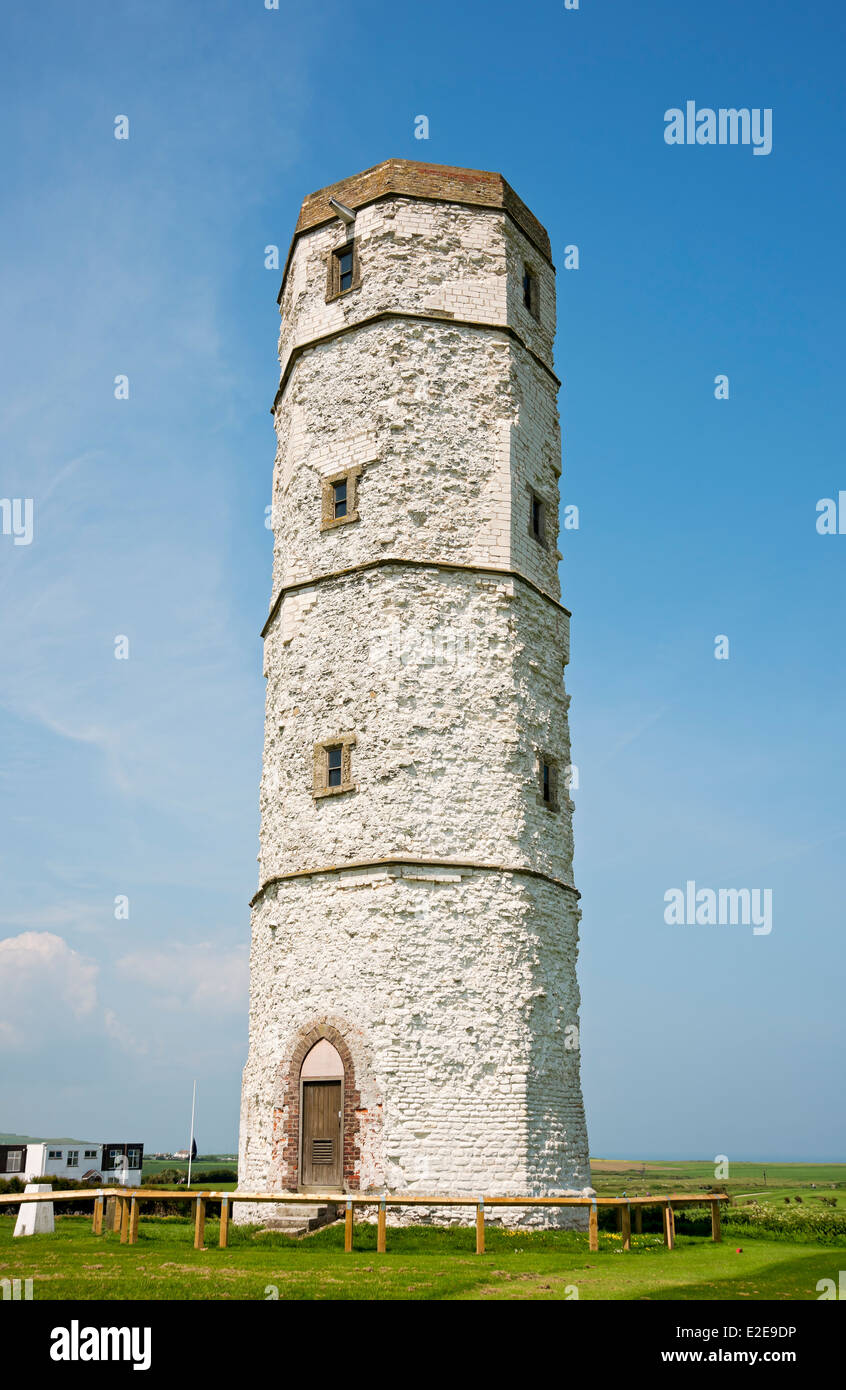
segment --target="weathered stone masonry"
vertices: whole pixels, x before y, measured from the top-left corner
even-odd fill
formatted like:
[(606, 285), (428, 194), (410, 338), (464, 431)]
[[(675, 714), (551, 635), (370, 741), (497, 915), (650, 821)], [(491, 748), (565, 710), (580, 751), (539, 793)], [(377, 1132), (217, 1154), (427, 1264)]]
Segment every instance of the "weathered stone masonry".
[[(590, 1182), (579, 1074), (577, 981), (578, 897), (572, 882), (572, 809), (563, 772), (571, 762), (563, 670), (569, 647), (569, 614), (560, 601), (557, 540), (560, 439), (552, 358), (556, 288), (546, 232), (498, 175), (391, 161), (305, 199), (279, 296), (281, 384), (273, 408), (278, 444), (273, 486), (274, 568), (270, 615), (264, 631), (267, 694), (258, 890), (253, 902), (250, 1049), (244, 1075), (239, 1183), (248, 1190), (300, 1189), (300, 1070), (311, 1046), (321, 1037), (331, 1041), (343, 1062), (343, 1180), (347, 1190), (540, 1194), (585, 1191)], [(355, 273), (350, 290), (331, 294), (330, 257), (354, 237)], [(355, 515), (331, 525), (332, 484), (347, 475)], [(337, 744), (345, 781), (326, 795), (326, 749)], [(348, 229), (328, 205), (331, 193), (357, 214)], [(543, 759), (551, 762), (552, 805), (540, 794)], [(531, 531), (532, 497), (543, 502), (542, 534)], [(524, 304), (523, 275), (532, 276), (530, 308)]]

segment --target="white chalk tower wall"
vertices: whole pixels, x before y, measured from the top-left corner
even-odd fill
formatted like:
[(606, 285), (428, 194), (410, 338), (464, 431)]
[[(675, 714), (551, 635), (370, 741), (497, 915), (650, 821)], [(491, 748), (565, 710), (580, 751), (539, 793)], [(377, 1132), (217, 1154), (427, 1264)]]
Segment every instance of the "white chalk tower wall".
[[(555, 278), (547, 233), (498, 174), (391, 160), (308, 197), (303, 204), (281, 287), (280, 384), (273, 408), (277, 442), (271, 513), (274, 536), (273, 600), (264, 632), (267, 688), (258, 891), (253, 901), (249, 1054), (243, 1080), (238, 1187), (246, 1191), (565, 1195), (590, 1190), (588, 1148), (580, 1085), (577, 982), (578, 896), (573, 886), (568, 701), (563, 681), (570, 630), (558, 580), (560, 437), (551, 349), (555, 330)], [(269, 1209), (240, 1204), (238, 1219), (267, 1219)], [(580, 1218), (549, 1212), (537, 1219), (557, 1224)]]

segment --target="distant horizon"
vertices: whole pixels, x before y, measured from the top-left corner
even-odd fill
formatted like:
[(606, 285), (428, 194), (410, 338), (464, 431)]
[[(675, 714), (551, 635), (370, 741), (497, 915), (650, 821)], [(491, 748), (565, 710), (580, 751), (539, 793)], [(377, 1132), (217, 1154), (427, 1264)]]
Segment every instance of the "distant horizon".
[[(758, 1165), (764, 1167), (768, 1165), (817, 1166), (846, 1166), (846, 1158), (818, 1157), (814, 1158), (768, 1157), (756, 1156), (752, 1158), (735, 1155), (729, 1157), (729, 1169), (739, 1164)], [(590, 1155), (590, 1161), (636, 1163), (699, 1163), (712, 1166), (716, 1160), (712, 1157), (674, 1155), (670, 1157), (651, 1154), (641, 1155), (603, 1153)], [(48, 1134), (39, 1137), (22, 1134), (0, 1133), (0, 1143), (17, 1142), (84, 1142), (77, 1136), (63, 1136)], [(237, 1161), (238, 1150), (214, 1149), (206, 1151), (199, 1150), (192, 1162), (211, 1158), (232, 1159)], [(173, 1148), (157, 1144), (149, 1145), (136, 1137), (136, 1141), (143, 1144), (145, 1159), (151, 1157), (153, 1150), (172, 1155), (186, 1146), (181, 1144)]]

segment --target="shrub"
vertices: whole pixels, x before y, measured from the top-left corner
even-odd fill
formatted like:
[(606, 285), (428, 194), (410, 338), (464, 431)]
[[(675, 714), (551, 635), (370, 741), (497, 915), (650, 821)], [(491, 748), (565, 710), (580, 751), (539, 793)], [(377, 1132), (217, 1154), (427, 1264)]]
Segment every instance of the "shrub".
[[(90, 1188), (97, 1189), (108, 1184), (89, 1180), (85, 1181), (48, 1174), (31, 1179), (32, 1183), (48, 1184), (56, 1191)], [(0, 1179), (0, 1195), (20, 1193), (24, 1191), (26, 1184), (21, 1178)], [(80, 1214), (91, 1213), (91, 1201), (78, 1204), (63, 1202), (56, 1210), (62, 1214)], [(6, 1215), (17, 1215), (20, 1206), (11, 1204), (0, 1209)]]
[(157, 1173), (142, 1177), (143, 1186), (158, 1186), (171, 1187), (177, 1185), (184, 1185), (186, 1181), (186, 1170), (174, 1167), (163, 1169)]
[(231, 1168), (221, 1168), (216, 1170), (192, 1172), (192, 1184), (197, 1183), (213, 1188), (220, 1183), (237, 1182), (238, 1178), (237, 1169)]
[[(811, 1241), (827, 1245), (846, 1245), (846, 1210), (817, 1209), (797, 1210), (794, 1206), (789, 1208), (757, 1205), (752, 1207), (721, 1207), (723, 1233), (747, 1237), (758, 1235), (766, 1238), (800, 1242)], [(709, 1212), (689, 1208), (686, 1212), (676, 1212), (676, 1228), (679, 1233), (705, 1236), (710, 1230)]]

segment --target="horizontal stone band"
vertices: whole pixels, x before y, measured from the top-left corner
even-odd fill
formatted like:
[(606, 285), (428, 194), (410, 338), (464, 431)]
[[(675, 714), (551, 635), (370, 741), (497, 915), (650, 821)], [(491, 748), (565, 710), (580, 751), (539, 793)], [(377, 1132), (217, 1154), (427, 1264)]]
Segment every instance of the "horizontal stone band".
[(542, 871), (522, 866), (485, 862), (391, 856), (379, 859), (350, 861), (293, 871), (273, 876), (266, 880), (250, 900), (250, 906), (254, 906), (272, 885), (300, 878), (337, 873), (349, 870), (378, 868), (391, 866), (402, 867), (480, 871), (528, 876), (542, 880), (570, 893), (577, 899), (581, 896), (575, 886)]
[(401, 557), (381, 557), (339, 570), (324, 573), (283, 586), (274, 599), (261, 633), (262, 638), (266, 635), (283, 599), (287, 594), (311, 587), (327, 580), (333, 580), (389, 566), (394, 566), (427, 569), (432, 568), (448, 572), (488, 575), (520, 581), (546, 601), (553, 605), (569, 618), (573, 615), (563, 604), (519, 571), (491, 567), (432, 560), (416, 559)]

